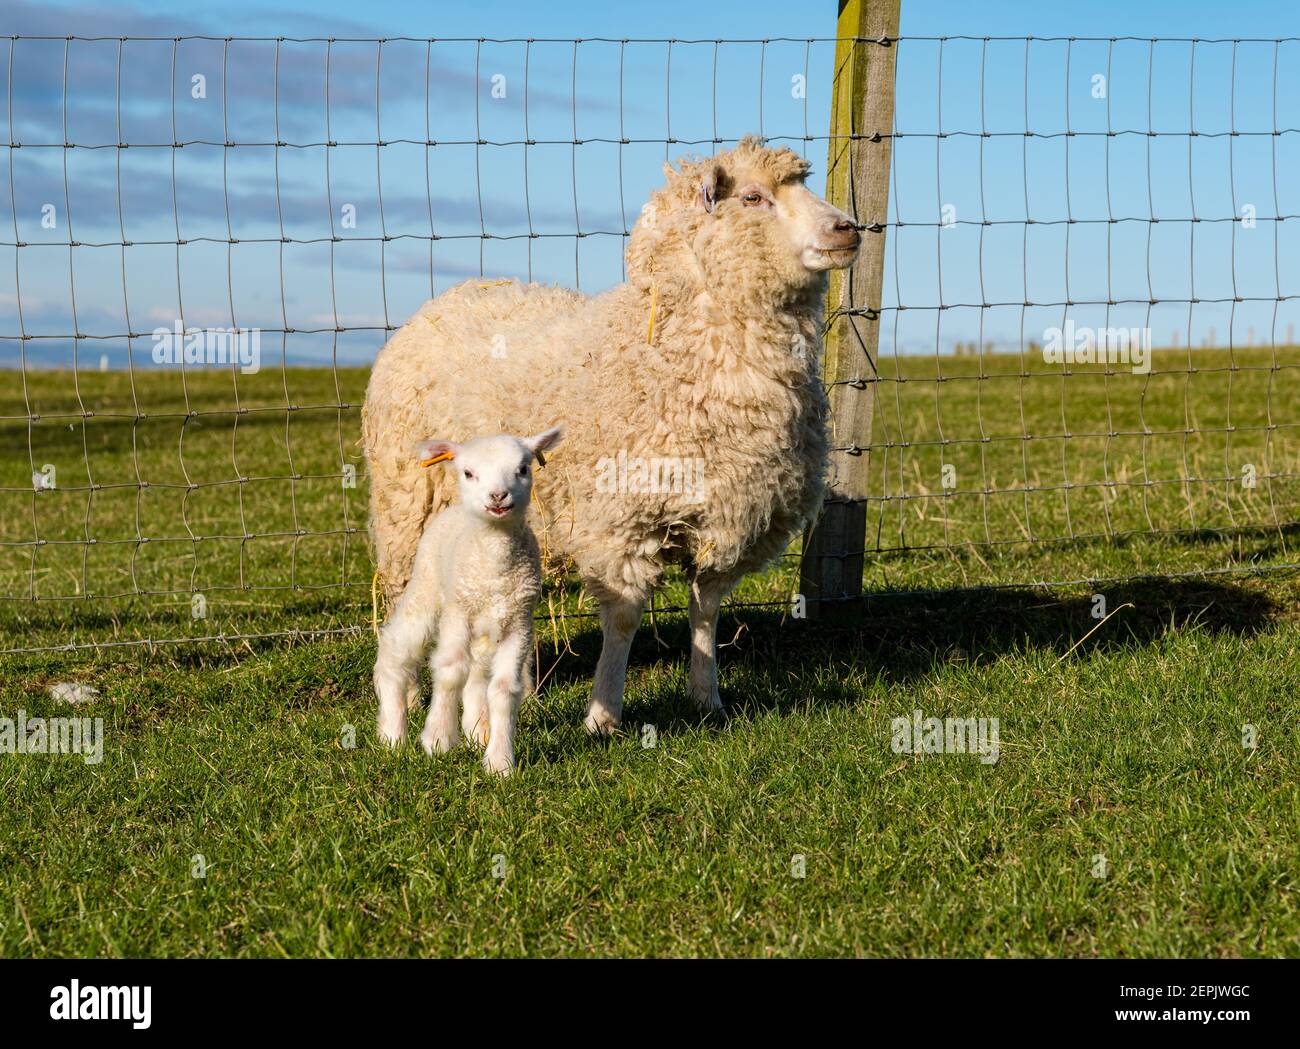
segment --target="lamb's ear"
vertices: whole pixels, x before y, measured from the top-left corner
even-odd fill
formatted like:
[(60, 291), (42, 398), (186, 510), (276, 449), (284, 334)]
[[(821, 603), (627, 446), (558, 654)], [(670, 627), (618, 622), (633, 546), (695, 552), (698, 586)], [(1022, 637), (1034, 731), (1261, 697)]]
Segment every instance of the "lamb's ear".
[(440, 462), (453, 460), (459, 452), (459, 446), (451, 442), (437, 439), (430, 439), (420, 442), (415, 449), (415, 455), (421, 466), (428, 467)]
[(521, 442), (534, 454), (540, 465), (545, 465), (544, 453), (558, 444), (562, 436), (562, 427), (556, 426), (531, 437), (525, 438)]

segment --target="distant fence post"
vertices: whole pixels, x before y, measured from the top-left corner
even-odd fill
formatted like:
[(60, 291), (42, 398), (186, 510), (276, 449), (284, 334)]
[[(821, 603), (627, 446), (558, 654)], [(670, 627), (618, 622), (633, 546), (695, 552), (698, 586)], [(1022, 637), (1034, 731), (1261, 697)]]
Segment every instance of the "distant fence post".
[[(806, 599), (809, 618), (827, 614), (836, 606), (820, 603), (861, 595), (870, 468), (867, 453), (871, 438), (875, 383), (875, 379), (884, 263), (894, 106), (894, 76), (900, 0), (839, 0), (827, 183), (827, 199), (853, 216), (863, 229), (864, 242), (857, 263), (847, 272), (833, 271), (828, 289), (827, 316), (832, 319), (825, 336), (824, 377), (830, 388), (832, 448), (830, 482), (823, 513), (805, 537), (799, 591)], [(836, 310), (851, 309), (863, 312), (835, 317)]]

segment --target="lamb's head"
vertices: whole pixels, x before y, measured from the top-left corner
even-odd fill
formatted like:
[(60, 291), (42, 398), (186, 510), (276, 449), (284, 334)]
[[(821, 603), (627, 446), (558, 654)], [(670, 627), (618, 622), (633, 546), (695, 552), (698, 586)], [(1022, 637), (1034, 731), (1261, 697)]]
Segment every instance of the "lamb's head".
[(531, 437), (500, 435), (478, 438), (462, 444), (434, 439), (423, 441), (416, 447), (416, 454), (422, 463), (430, 466), (446, 460), (457, 473), (461, 502), (466, 511), (478, 518), (497, 525), (516, 526), (525, 519), (533, 482), (532, 469), (534, 460), (543, 461), (542, 453), (558, 444), (562, 429), (555, 427)]
[(862, 238), (853, 219), (812, 192), (804, 183), (810, 169), (806, 161), (792, 150), (766, 148), (753, 136), (743, 139), (736, 148), (705, 160), (684, 162), (678, 170), (666, 165), (667, 185), (654, 193), (633, 230), (627, 253), (629, 278), (645, 283), (695, 278), (696, 285), (724, 298), (757, 296), (763, 299), (822, 287), (825, 271), (849, 266), (856, 257)]

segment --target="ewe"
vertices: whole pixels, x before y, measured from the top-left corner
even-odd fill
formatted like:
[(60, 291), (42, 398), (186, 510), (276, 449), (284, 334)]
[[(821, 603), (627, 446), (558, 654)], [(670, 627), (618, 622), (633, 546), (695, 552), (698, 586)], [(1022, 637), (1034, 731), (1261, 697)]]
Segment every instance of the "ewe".
[(364, 439), (371, 481), (371, 526), (381, 578), (391, 605), (404, 591), (425, 519), (451, 501), (453, 486), (400, 454), (424, 433), (532, 432), (549, 419), (565, 418), (569, 440), (538, 481), (536, 519), (549, 553), (569, 559), (599, 603), (604, 639), (586, 723), (591, 732), (610, 732), (620, 721), (628, 652), (648, 596), (669, 562), (680, 562), (690, 578), (690, 694), (702, 710), (721, 710), (714, 660), (718, 606), (742, 576), (775, 558), (820, 507), (827, 463), (827, 406), (819, 366), (826, 272), (852, 263), (861, 239), (853, 220), (805, 188), (808, 164), (789, 149), (771, 150), (752, 137), (713, 158), (664, 167), (668, 184), (653, 193), (631, 233), (626, 254), (628, 282), (594, 297), (561, 288), (471, 280), (426, 303), (387, 343), (375, 362), (363, 412)]
[(382, 740), (394, 745), (405, 737), (407, 709), (418, 704), (418, 666), (436, 631), (438, 643), (430, 664), (435, 689), (420, 741), (428, 754), (450, 751), (458, 742), (457, 705), (463, 688), (464, 711), (461, 723), (466, 739), (486, 746), (483, 762), (488, 770), (506, 775), (514, 765), (513, 743), (527, 662), (532, 654), (533, 615), (541, 589), (540, 547), (525, 520), (532, 486), (532, 460), (560, 440), (558, 427), (529, 438), (484, 437), (461, 446), (447, 441), (425, 441), (417, 448), (416, 464), (450, 460), (459, 480), (460, 503), (443, 509), (427, 526), (416, 550), (410, 581), (380, 635), (373, 680), (379, 700), (378, 732)]

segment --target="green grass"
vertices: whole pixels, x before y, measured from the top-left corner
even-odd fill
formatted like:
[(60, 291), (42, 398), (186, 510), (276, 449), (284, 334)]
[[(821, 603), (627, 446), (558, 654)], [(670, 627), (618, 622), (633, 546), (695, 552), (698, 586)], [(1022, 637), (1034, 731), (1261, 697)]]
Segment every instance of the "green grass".
[[(261, 640), (0, 655), (0, 716), (67, 714), (44, 694), (52, 681), (86, 680), (104, 693), (84, 714), (105, 718), (105, 760), (0, 754), (0, 955), (1118, 955), (1300, 955), (1300, 781), (1293, 697), (1300, 691), (1300, 579), (1287, 571), (1045, 589), (1012, 584), (1289, 564), (1297, 514), (1294, 351), (1236, 351), (1234, 373), (1226, 354), (1158, 355), (1155, 376), (1050, 375), (942, 383), (936, 419), (933, 358), (885, 372), (876, 417), (876, 453), (874, 492), (917, 497), (873, 507), (869, 586), (892, 592), (833, 625), (790, 619), (780, 608), (736, 609), (723, 616), (722, 688), (731, 719), (699, 722), (684, 704), (683, 617), (661, 612), (634, 647), (623, 736), (589, 741), (580, 724), (600, 636), (589, 618), (544, 623), (538, 636), (545, 687), (523, 710), (516, 777), (491, 780), (468, 752), (430, 762), (415, 747), (387, 753), (373, 742), (372, 639), (365, 629), (326, 640)], [(137, 374), (138, 421), (126, 376), (69, 374), (35, 374), (0, 391), (0, 530), (5, 541), (73, 540), (3, 547), (0, 595), (56, 599), (0, 602), (2, 648), (367, 625), (371, 567), (363, 529), (365, 485), (341, 487), (340, 464), (360, 464), (354, 407), (159, 418), (233, 406), (231, 377), (190, 373), (188, 410), (175, 375)], [(927, 716), (998, 717), (1001, 760), (893, 753), (890, 721), (920, 708)], [(239, 379), (243, 406), (359, 404), (365, 373), (273, 371)], [(1087, 438), (1053, 439), (925, 446), (935, 436), (1020, 435), (1020, 383), (1028, 434), (1239, 427), (1237, 431), (1149, 438)], [(795, 588), (790, 565), (745, 582), (742, 599), (782, 601)], [(1065, 476), (1077, 482), (1214, 476), (1215, 482), (1134, 487), (1050, 489)], [(943, 360), (945, 376), (1021, 369), (1017, 357)], [(56, 463), (59, 490), (29, 494), (29, 440), (36, 465)], [(590, 611), (590, 602), (565, 587), (552, 592), (557, 608)], [(1258, 489), (1225, 483), (1246, 461), (1258, 465)], [(1071, 535), (1116, 534), (1117, 538), (1016, 544), (1001, 540)], [(1091, 591), (1101, 588), (1114, 615), (1098, 628)], [(206, 594), (207, 619), (191, 619), (190, 589)], [(942, 464), (955, 464), (959, 487), (944, 495)], [(673, 579), (657, 604), (680, 604), (681, 582)], [(1002, 590), (925, 593), (987, 582)], [(213, 483), (291, 473), (299, 480)], [(1256, 727), (1257, 747), (1243, 747), (1243, 725)], [(28, 430), (27, 402), (43, 417)]]

